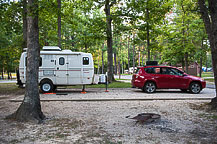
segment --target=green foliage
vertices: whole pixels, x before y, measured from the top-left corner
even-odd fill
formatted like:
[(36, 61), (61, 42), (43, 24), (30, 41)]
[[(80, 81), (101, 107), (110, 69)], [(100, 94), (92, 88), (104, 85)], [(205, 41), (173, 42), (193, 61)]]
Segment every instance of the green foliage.
[[(166, 63), (174, 65), (179, 64), (183, 64), (184, 60), (184, 55), (188, 52), (188, 59), (189, 63), (195, 61), (199, 62), (200, 58), (203, 57), (203, 66), (207, 61), (208, 65), (211, 65), (210, 59), (207, 59), (207, 52), (209, 52), (209, 45), (203, 23), (197, 10), (198, 8), (196, 0), (191, 1), (187, 0), (131, 0), (115, 0), (117, 1), (110, 0), (113, 35), (113, 51), (117, 54), (117, 58), (124, 70), (128, 68), (128, 57), (129, 59), (129, 66), (133, 67), (133, 59), (135, 59), (135, 66), (143, 64), (147, 61), (148, 49), (151, 51), (151, 60), (158, 60), (162, 63)], [(91, 0), (87, 1), (77, 0), (73, 1), (69, 0), (62, 1), (61, 16), (62, 20), (62, 49), (70, 49), (73, 51), (78, 51), (89, 52), (93, 54), (95, 66), (96, 69), (102, 66), (102, 52), (103, 52), (105, 67), (107, 66), (106, 41), (106, 18), (104, 10), (105, 0)], [(1, 1), (0, 6), (0, 19), (1, 23), (0, 28), (0, 71), (14, 71), (18, 67), (19, 59), (22, 49), (23, 40), (22, 21), (22, 11), (23, 6), (21, 1), (8, 1), (10, 2)], [(51, 45), (58, 45), (57, 28), (57, 21), (58, 9), (56, 0), (39, 0), (39, 20), (40, 46)], [(150, 44), (148, 47), (147, 34), (149, 30), (149, 36)], [(128, 54), (128, 40), (129, 42), (129, 57)], [(103, 43), (106, 45), (102, 48)], [(134, 54), (132, 49), (135, 48)]]
[(21, 51), (22, 47), (22, 31), (21, 14), (21, 3), (19, 2), (1, 2), (0, 5), (0, 14), (1, 12), (0, 19), (1, 23), (0, 28), (0, 71), (7, 71), (11, 72), (16, 70), (14, 69), (18, 67), (17, 66)]
[[(199, 13), (193, 12), (191, 12), (198, 8), (196, 1), (181, 0), (177, 0), (174, 4), (175, 4), (174, 10), (173, 11), (174, 15), (171, 15), (171, 19), (169, 19), (168, 23), (163, 26), (164, 33), (165, 37), (160, 37), (160, 39), (162, 47), (162, 56), (161, 63), (165, 62), (169, 63), (173, 65), (179, 64), (183, 64), (185, 60), (185, 55), (187, 52), (188, 56), (188, 60), (189, 64), (196, 61), (199, 62), (200, 58), (206, 59), (206, 54), (208, 50), (207, 36), (205, 32), (204, 26)], [(202, 48), (202, 44), (203, 42), (203, 46)]]

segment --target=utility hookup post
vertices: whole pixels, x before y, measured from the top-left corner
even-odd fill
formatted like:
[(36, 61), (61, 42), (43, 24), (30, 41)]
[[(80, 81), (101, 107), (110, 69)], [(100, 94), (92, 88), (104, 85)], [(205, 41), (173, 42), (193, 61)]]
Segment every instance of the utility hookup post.
[(82, 88), (82, 93), (81, 91), (82, 94), (86, 94), (85, 87), (85, 85), (83, 85)]
[(106, 88), (105, 92), (109, 92), (108, 89), (108, 78), (107, 71), (105, 77), (106, 80), (105, 85), (106, 83)]

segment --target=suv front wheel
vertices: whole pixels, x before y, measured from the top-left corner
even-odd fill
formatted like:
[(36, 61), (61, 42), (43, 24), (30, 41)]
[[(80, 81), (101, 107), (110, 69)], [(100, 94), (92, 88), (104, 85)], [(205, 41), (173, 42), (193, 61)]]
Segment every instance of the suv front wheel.
[(201, 85), (197, 82), (192, 82), (189, 87), (190, 92), (194, 94), (196, 94), (200, 93), (201, 89), (202, 91)]
[(148, 93), (152, 93), (156, 91), (156, 86), (154, 82), (146, 82), (143, 88), (143, 91)]

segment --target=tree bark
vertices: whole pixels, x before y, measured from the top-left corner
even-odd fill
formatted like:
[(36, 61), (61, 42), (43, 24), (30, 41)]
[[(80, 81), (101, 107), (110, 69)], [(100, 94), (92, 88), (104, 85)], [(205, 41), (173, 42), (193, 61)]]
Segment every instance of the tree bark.
[[(205, 0), (198, 0), (198, 2), (200, 9), (201, 15), (204, 22), (206, 31), (208, 35), (208, 38), (210, 43), (212, 58), (212, 62), (214, 75), (216, 90), (216, 95), (217, 93), (217, 1), (215, 0), (209, 0), (208, 3), (208, 9), (205, 4)], [(211, 104), (214, 109), (216, 109), (217, 107), (217, 97), (216, 97), (212, 99), (210, 104)]]
[(26, 73), (27, 71), (26, 80), (26, 85), (25, 96), (22, 103), (21, 104), (16, 112), (6, 118), (11, 118), (16, 120), (19, 121), (28, 121), (40, 123), (45, 117), (41, 110), (40, 98), (39, 96), (38, 81), (39, 61), (40, 56), (39, 39), (38, 17), (38, 0), (29, 0), (28, 3), (28, 11), (27, 22), (28, 26), (27, 33), (27, 66)]
[(107, 26), (106, 26), (107, 42), (107, 49), (108, 57), (107, 55), (108, 63), (107, 71), (108, 75), (108, 82), (110, 83), (114, 80), (113, 71), (113, 55), (112, 40), (112, 31), (111, 26), (112, 20), (110, 12), (110, 0), (106, 0), (105, 3), (105, 9), (104, 9), (106, 16), (106, 22)]
[(62, 48), (61, 47), (61, 0), (57, 0), (58, 8), (58, 47)]

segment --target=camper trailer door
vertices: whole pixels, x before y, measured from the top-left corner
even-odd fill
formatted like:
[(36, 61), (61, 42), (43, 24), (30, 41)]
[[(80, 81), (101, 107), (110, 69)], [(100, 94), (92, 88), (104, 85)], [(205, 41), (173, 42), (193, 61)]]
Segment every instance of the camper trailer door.
[(56, 84), (59, 85), (67, 85), (68, 83), (68, 69), (67, 71), (68, 67), (67, 69), (68, 65), (67, 67), (68, 63), (68, 59), (67, 57), (69, 56), (65, 55), (56, 55)]
[(68, 58), (68, 83), (70, 85), (82, 84), (81, 69), (82, 69), (81, 60), (81, 55), (69, 55)]

